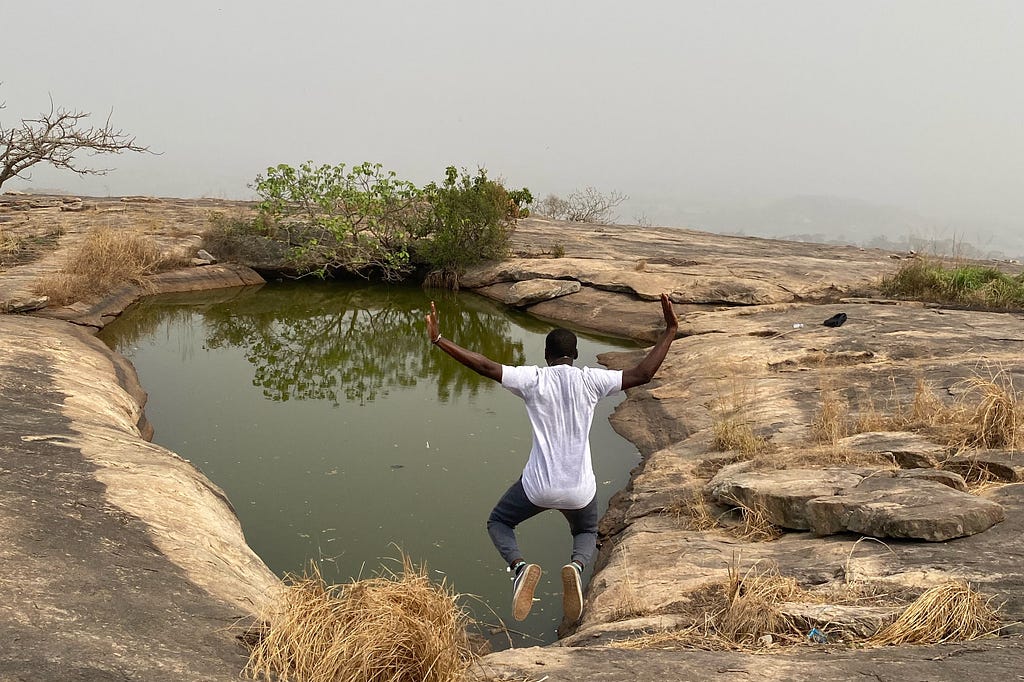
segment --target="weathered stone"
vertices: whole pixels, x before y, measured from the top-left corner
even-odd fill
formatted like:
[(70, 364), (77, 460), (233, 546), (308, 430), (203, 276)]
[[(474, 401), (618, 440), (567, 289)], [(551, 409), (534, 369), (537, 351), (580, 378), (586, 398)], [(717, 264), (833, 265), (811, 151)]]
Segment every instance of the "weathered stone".
[(934, 481), (868, 477), (856, 486), (826, 497), (818, 497), (807, 502), (806, 513), (810, 530), (820, 536), (849, 531), (867, 536), (915, 539), (937, 542), (978, 533), (1005, 519), (1004, 509), (999, 504), (955, 490)]
[(894, 478), (909, 479), (928, 480), (942, 484), (959, 491), (966, 492), (967, 488), (966, 482), (960, 474), (954, 472), (937, 469), (919, 468), (921, 469), (913, 469), (897, 470)]
[(1024, 452), (1011, 450), (983, 450), (967, 454), (962, 454), (952, 458), (944, 464), (945, 468), (959, 473), (966, 477), (973, 476), (983, 473), (1002, 481), (1013, 482), (1024, 482)]
[(830, 643), (846, 642), (866, 639), (877, 633), (896, 618), (900, 611), (899, 607), (879, 607), (788, 602), (780, 605), (779, 610), (782, 614), (806, 623), (808, 629), (814, 627), (824, 633)]
[(860, 483), (864, 477), (862, 473), (849, 469), (795, 469), (772, 471), (736, 471), (736, 467), (726, 467), (707, 484), (706, 491), (721, 504), (738, 504), (748, 508), (761, 510), (773, 524), (790, 529), (805, 530), (811, 527), (806, 510), (807, 501), (824, 496), (835, 495)]
[(45, 296), (35, 296), (29, 298), (0, 301), (0, 313), (18, 313), (34, 311), (45, 307), (49, 303), (49, 298)]
[(539, 302), (578, 292), (581, 288), (580, 282), (573, 280), (532, 279), (516, 282), (506, 292), (504, 302), (515, 307), (526, 307)]
[(910, 432), (899, 431), (895, 432), (869, 432), (861, 433), (841, 439), (838, 443), (839, 447), (853, 451), (881, 453), (891, 455), (899, 466), (906, 469), (936, 467), (945, 459), (948, 453), (947, 448), (935, 443), (920, 435)]
[(230, 629), (239, 617), (254, 618), (281, 584), (246, 544), (239, 523), (222, 491), (181, 457), (141, 438), (142, 405), (126, 385), (137, 385), (131, 366), (79, 326), (35, 317), (0, 315), (0, 545), (0, 565), (5, 586), (0, 616), (0, 679), (71, 679), (236, 680), (247, 653)]

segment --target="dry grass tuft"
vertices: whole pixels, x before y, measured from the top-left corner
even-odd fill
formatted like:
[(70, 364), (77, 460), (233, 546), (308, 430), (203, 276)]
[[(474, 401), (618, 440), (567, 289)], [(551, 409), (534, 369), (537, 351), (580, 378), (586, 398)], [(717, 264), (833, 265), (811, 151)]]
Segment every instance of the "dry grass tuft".
[(783, 535), (783, 530), (778, 526), (772, 523), (768, 514), (763, 505), (746, 506), (738, 503), (737, 507), (740, 517), (740, 523), (735, 528), (731, 529), (734, 536), (741, 540), (751, 542), (767, 542), (777, 539)]
[(720, 451), (729, 451), (734, 450), (750, 456), (766, 451), (769, 445), (767, 440), (755, 434), (751, 425), (746, 421), (737, 417), (727, 417), (714, 422), (711, 448)]
[(694, 602), (701, 610), (692, 625), (676, 630), (658, 632), (615, 642), (611, 646), (624, 649), (677, 648), (712, 650), (755, 650), (765, 648), (766, 642), (792, 644), (802, 641), (801, 624), (782, 614), (780, 608), (782, 604), (799, 598), (802, 592), (793, 578), (782, 577), (775, 568), (762, 569), (758, 564), (741, 573), (734, 558), (725, 583), (707, 586), (693, 595)]
[(666, 510), (679, 521), (686, 523), (690, 530), (701, 532), (712, 530), (719, 527), (719, 519), (712, 503), (699, 487), (695, 487), (686, 495), (682, 495), (674, 499), (672, 505)]
[(254, 678), (316, 682), (358, 681), (393, 682), (452, 682), (461, 678), (474, 659), (466, 633), (467, 614), (457, 603), (457, 597), (443, 584), (430, 583), (425, 568), (415, 568), (408, 557), (403, 557), (403, 572), (341, 585), (326, 585), (315, 563), (303, 576), (288, 576), (283, 597), (265, 620), (271, 624), (264, 637), (253, 648), (245, 673)]
[(811, 426), (813, 434), (817, 442), (836, 446), (837, 442), (849, 434), (850, 427), (846, 420), (849, 412), (849, 406), (836, 390), (829, 388), (823, 388), (821, 392), (821, 404)]
[(973, 377), (966, 381), (966, 391), (963, 396), (962, 405), (976, 397), (977, 402), (972, 409), (965, 407), (963, 424), (965, 431), (961, 444), (966, 447), (987, 448), (1019, 448), (1024, 446), (1024, 402), (1014, 386), (1010, 375), (1003, 370), (989, 378)]
[(952, 581), (927, 590), (911, 603), (895, 621), (872, 637), (867, 643), (874, 645), (932, 644), (956, 641), (969, 641), (995, 633), (999, 626), (997, 611), (991, 604), (992, 599), (984, 597), (965, 582)]
[(0, 225), (0, 263), (5, 262), (7, 258), (16, 254), (21, 250), (21, 239), (7, 231)]
[(100, 227), (90, 231), (80, 245), (72, 251), (61, 271), (39, 282), (35, 288), (37, 293), (48, 296), (53, 303), (63, 305), (79, 301), (96, 299), (127, 283), (144, 284), (144, 276), (158, 271), (164, 264), (160, 250), (150, 238), (136, 232)]
[(741, 574), (735, 561), (729, 566), (729, 575), (726, 587), (726, 606), (716, 619), (716, 632), (728, 641), (741, 645), (754, 645), (763, 635), (771, 635), (776, 638), (799, 637), (801, 633), (792, 620), (782, 615), (778, 607), (798, 594), (799, 588), (794, 578), (781, 576), (776, 568), (762, 569), (756, 564)]

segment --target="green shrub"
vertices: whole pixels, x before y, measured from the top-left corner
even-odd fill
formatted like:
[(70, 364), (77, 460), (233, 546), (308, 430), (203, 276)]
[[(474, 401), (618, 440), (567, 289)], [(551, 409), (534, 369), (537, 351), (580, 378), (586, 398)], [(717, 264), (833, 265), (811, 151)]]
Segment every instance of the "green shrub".
[(1011, 276), (993, 267), (976, 265), (948, 267), (937, 261), (919, 258), (907, 262), (891, 277), (884, 278), (881, 289), (885, 295), (902, 298), (1002, 309), (1019, 308), (1024, 307), (1024, 279), (1021, 275)]
[(533, 199), (528, 189), (509, 191), (499, 182), (489, 179), (484, 169), (479, 169), (474, 177), (466, 171), (459, 172), (454, 166), (448, 166), (443, 184), (430, 183), (424, 189), (424, 195), (430, 207), (425, 222), (424, 239), (418, 244), (417, 255), (430, 271), (427, 284), (444, 284), (457, 289), (459, 277), (467, 267), (484, 261), (502, 258), (507, 254), (509, 239), (515, 228), (516, 220)]
[(363, 163), (347, 170), (344, 164), (315, 166), (309, 161), (296, 168), (283, 164), (269, 168), (265, 176), (257, 176), (255, 188), (260, 200), (258, 208), (274, 238), (286, 242), (291, 249), (289, 258), (300, 273), (315, 273), (322, 276), (339, 270), (367, 277), (376, 274), (387, 280), (400, 279), (411, 270), (410, 245), (418, 234), (420, 222), (418, 203), (423, 193), (410, 182), (399, 179), (393, 171), (385, 171), (380, 164)]

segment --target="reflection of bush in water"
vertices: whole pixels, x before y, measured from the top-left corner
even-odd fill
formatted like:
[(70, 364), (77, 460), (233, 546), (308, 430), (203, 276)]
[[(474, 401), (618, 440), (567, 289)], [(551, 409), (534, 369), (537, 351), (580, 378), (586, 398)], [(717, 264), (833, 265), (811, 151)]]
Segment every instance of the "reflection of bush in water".
[[(245, 302), (245, 306), (206, 310), (207, 344), (210, 348), (238, 346), (255, 369), (253, 384), (261, 387), (265, 396), (273, 400), (306, 399), (328, 400), (337, 406), (340, 399), (362, 403), (373, 400), (396, 386), (413, 387), (421, 377), (433, 377), (438, 383), (438, 396), (443, 402), (466, 392), (474, 396), (485, 380), (428, 345), (423, 319), (424, 310), (410, 307), (410, 295), (391, 296), (378, 290), (311, 289), (300, 297), (290, 292), (285, 303), (271, 291)], [(445, 304), (443, 334), (500, 362), (519, 365), (525, 360), (521, 342), (510, 340), (511, 323), (500, 314), (469, 309), (453, 300)]]

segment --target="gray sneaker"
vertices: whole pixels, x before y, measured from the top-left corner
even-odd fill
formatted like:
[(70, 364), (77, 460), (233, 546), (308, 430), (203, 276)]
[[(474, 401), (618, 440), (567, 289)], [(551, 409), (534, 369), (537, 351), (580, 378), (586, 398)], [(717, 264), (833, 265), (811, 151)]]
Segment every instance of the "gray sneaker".
[(513, 579), (513, 618), (518, 621), (524, 620), (532, 608), (534, 593), (540, 579), (542, 571), (540, 566), (535, 564), (526, 564), (519, 567)]
[(581, 618), (583, 606), (582, 580), (580, 570), (576, 563), (571, 562), (562, 567), (561, 572), (563, 591), (563, 614), (564, 622), (574, 626)]

